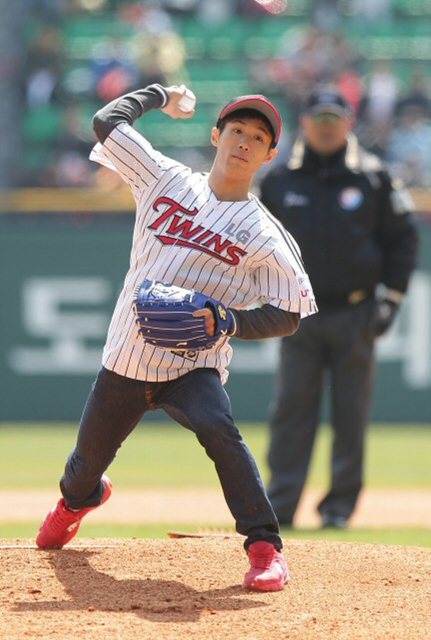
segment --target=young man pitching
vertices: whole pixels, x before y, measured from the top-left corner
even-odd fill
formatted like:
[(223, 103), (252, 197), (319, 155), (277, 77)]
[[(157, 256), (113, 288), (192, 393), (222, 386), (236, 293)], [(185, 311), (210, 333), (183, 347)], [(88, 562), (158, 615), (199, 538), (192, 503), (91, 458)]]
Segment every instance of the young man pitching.
[[(136, 119), (155, 109), (161, 109), (168, 117), (188, 119), (195, 111), (183, 112), (180, 107), (186, 87), (153, 85), (115, 100), (96, 113), (93, 126), (99, 141), (90, 158), (118, 172), (131, 188), (136, 204), (136, 219), (129, 269), (110, 324), (101, 369), (91, 391), (82, 416), (76, 447), (69, 457), (60, 485), (63, 496), (42, 524), (36, 541), (40, 548), (60, 548), (76, 535), (83, 516), (109, 499), (112, 487), (105, 473), (121, 444), (148, 411), (160, 408), (185, 428), (192, 430), (214, 464), (229, 508), (235, 520), (237, 531), (245, 537), (244, 544), (251, 566), (244, 579), (244, 587), (261, 591), (281, 591), (288, 580), (288, 569), (283, 554), (278, 522), (266, 494), (259, 471), (232, 418), (230, 401), (223, 387), (232, 353), (230, 336), (247, 340), (294, 334), (301, 318), (317, 311), (297, 243), (249, 191), (258, 167), (273, 160), (281, 130), (281, 119), (275, 107), (263, 96), (242, 96), (234, 99), (222, 110), (210, 138), (217, 151), (210, 173), (198, 173), (156, 151), (132, 126)], [(182, 324), (176, 304), (181, 306), (199, 297), (205, 303)], [(193, 331), (198, 332), (200, 342), (189, 337)], [(249, 309), (259, 301), (261, 307)]]

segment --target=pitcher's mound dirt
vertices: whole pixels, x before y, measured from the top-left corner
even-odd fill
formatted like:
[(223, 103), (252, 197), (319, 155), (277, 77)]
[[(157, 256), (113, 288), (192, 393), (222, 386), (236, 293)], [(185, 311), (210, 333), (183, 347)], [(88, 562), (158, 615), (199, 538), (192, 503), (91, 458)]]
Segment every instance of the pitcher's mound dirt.
[(323, 639), (429, 639), (431, 606), (431, 550), (422, 548), (312, 541), (290, 541), (285, 545), (292, 576), (291, 584), (281, 593), (250, 593), (241, 588), (242, 577), (248, 566), (241, 539), (118, 540), (78, 538), (70, 547), (60, 551), (43, 551), (24, 547), (34, 545), (33, 540), (1, 540), (0, 551), (0, 636), (3, 640), (84, 638), (88, 640), (210, 640)]

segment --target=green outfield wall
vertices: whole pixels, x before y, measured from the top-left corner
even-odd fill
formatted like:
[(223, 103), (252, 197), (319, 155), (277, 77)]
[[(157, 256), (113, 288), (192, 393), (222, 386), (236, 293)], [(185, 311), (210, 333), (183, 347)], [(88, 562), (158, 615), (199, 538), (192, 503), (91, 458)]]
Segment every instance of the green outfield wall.
[[(128, 213), (66, 213), (9, 213), (0, 214), (1, 297), (0, 312), (0, 421), (33, 421), (78, 420), (90, 386), (98, 369), (109, 320), (127, 268), (132, 234), (133, 216)], [(419, 221), (421, 241), (420, 261), (406, 301), (393, 329), (378, 343), (378, 370), (372, 416), (373, 421), (408, 422), (431, 422), (431, 224), (424, 216)], [(228, 387), (237, 420), (264, 421), (268, 418), (277, 361), (278, 341), (271, 340), (259, 342), (234, 341), (234, 355)]]

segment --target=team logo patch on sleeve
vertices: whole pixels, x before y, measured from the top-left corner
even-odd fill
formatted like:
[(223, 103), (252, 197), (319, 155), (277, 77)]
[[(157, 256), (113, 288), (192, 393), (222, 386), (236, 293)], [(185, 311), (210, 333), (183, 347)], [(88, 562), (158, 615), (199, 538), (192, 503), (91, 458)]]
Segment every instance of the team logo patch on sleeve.
[(313, 292), (308, 275), (304, 274), (296, 276), (297, 281), (299, 286), (300, 294), (301, 298), (310, 299), (314, 299), (314, 295)]
[(349, 187), (342, 190), (340, 194), (338, 199), (340, 206), (344, 209), (348, 211), (353, 211), (359, 208), (364, 201), (364, 197), (361, 191), (357, 188), (353, 187)]

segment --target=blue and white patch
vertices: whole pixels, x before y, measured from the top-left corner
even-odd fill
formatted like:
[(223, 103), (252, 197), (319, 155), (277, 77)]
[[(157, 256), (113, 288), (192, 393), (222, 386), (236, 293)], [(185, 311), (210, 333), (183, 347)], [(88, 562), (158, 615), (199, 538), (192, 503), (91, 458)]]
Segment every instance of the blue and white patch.
[(358, 209), (364, 201), (364, 197), (361, 191), (357, 188), (353, 187), (350, 187), (345, 189), (340, 193), (339, 198), (339, 203), (342, 208), (346, 210), (351, 211)]
[(283, 203), (285, 207), (291, 207), (300, 206), (304, 207), (308, 205), (310, 200), (308, 196), (303, 194), (294, 192), (289, 190), (284, 197)]

